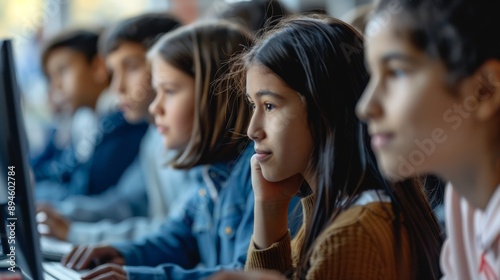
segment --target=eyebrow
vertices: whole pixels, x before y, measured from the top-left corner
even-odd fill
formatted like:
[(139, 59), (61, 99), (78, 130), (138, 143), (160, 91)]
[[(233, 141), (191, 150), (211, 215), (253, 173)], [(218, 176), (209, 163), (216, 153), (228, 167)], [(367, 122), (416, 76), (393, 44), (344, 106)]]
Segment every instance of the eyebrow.
[[(264, 96), (270, 96), (277, 99), (282, 100), (284, 99), (284, 97), (274, 92), (267, 90), (261, 90), (256, 93), (257, 98), (260, 98)], [(248, 92), (247, 91), (246, 96), (247, 98), (251, 98)]]
[(139, 55), (133, 55), (129, 56), (123, 59), (122, 62), (124, 64), (139, 62), (142, 62), (143, 60), (141, 56)]
[(160, 87), (170, 87), (175, 88), (179, 87), (179, 84), (175, 82), (171, 82), (169, 81), (165, 82), (164, 81), (157, 83), (153, 83), (153, 86)]
[(416, 62), (416, 59), (408, 55), (400, 53), (401, 52), (390, 52), (385, 54), (384, 54), (381, 59), (382, 63), (386, 64), (387, 63), (392, 60), (401, 60), (407, 62), (412, 63)]

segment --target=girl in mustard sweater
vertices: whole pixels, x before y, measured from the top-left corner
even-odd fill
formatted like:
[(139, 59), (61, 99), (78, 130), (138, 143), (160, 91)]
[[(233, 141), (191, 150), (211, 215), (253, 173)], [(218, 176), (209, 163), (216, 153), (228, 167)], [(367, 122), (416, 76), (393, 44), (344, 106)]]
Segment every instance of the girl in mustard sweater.
[[(253, 110), (253, 115), (247, 133), (255, 143), (255, 154), (252, 158), (252, 183), (255, 195), (254, 230), (245, 269), (249, 271), (275, 270), (290, 278), (299, 279), (434, 279), (439, 277), (438, 257), (442, 240), (438, 226), (419, 183), (415, 180), (393, 185), (383, 179), (377, 168), (374, 156), (370, 149), (366, 126), (355, 117), (355, 106), (369, 78), (364, 66), (362, 35), (341, 21), (326, 17), (315, 16), (289, 19), (279, 24), (278, 28), (269, 32), (242, 58), (240, 67), (232, 73), (239, 76)], [(292, 241), (287, 226), (287, 206), (294, 195), (302, 195), (303, 227)], [(252, 277), (252, 274), (226, 274), (219, 277), (229, 279)]]

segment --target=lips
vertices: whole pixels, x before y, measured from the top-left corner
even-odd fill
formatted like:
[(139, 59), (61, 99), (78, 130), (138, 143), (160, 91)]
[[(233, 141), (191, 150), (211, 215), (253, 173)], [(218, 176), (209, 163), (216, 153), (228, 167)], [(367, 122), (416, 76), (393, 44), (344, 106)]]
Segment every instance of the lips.
[(376, 133), (371, 136), (371, 145), (374, 150), (381, 149), (382, 149), (388, 146), (394, 138), (394, 134), (392, 133)]
[(255, 149), (256, 159), (260, 162), (262, 162), (266, 160), (270, 157), (271, 157), (272, 153), (269, 151), (261, 150), (259, 149)]
[(167, 134), (165, 133), (169, 130), (164, 126), (163, 126), (156, 124), (157, 129), (160, 134)]
[(118, 106), (119, 106), (120, 110), (124, 111), (129, 110), (131, 109), (131, 105), (128, 103), (124, 102), (120, 102)]

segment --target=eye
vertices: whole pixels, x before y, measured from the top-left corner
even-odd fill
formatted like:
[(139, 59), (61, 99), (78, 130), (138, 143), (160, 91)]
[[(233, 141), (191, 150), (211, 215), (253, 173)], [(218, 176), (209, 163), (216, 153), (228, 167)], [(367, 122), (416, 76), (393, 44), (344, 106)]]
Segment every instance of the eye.
[(161, 92), (167, 95), (173, 95), (177, 92), (175, 90), (163, 88), (159, 90), (161, 91), (159, 92)]
[(389, 69), (388, 73), (390, 77), (399, 78), (400, 78), (404, 77), (408, 75), (408, 71), (405, 70), (400, 68), (392, 68), (394, 69)]
[(274, 109), (275, 107), (274, 105), (269, 103), (265, 103), (265, 107), (266, 111), (270, 111)]

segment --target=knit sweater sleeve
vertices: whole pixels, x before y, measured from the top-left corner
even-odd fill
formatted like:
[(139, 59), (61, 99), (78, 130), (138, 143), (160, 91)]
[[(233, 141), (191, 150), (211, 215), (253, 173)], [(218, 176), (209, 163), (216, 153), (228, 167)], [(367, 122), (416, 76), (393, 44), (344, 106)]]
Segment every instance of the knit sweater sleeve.
[(347, 226), (328, 230), (319, 239), (311, 256), (310, 263), (311, 267), (307, 272), (306, 279), (310, 280), (323, 279), (386, 279), (382, 270), (384, 266), (381, 262), (381, 256), (378, 252), (371, 235), (360, 223), (355, 223)]
[(289, 231), (282, 239), (274, 243), (269, 247), (265, 249), (257, 249), (253, 240), (250, 243), (245, 267), (245, 271), (271, 270), (275, 270), (285, 274), (292, 270), (293, 266), (292, 262), (291, 243), (291, 239)]

